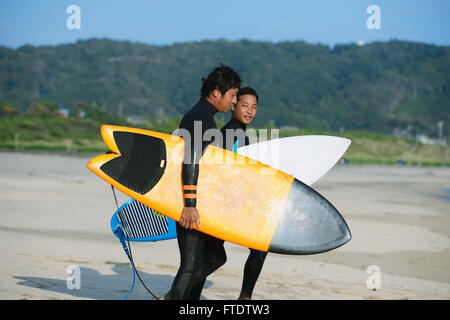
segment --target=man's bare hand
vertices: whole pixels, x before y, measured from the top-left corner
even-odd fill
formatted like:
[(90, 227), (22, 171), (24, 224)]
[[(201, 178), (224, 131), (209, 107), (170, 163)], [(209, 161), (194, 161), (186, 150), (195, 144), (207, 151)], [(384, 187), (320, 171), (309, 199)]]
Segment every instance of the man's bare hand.
[(200, 217), (196, 207), (184, 207), (181, 214), (180, 220), (179, 222), (181, 226), (187, 229), (193, 229), (195, 223), (199, 229), (200, 225)]

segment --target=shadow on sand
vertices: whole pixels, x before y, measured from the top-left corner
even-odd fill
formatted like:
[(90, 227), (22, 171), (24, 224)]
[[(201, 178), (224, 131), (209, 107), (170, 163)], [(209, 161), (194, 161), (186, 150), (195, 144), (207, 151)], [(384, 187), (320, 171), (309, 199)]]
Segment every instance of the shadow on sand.
[[(106, 262), (112, 265), (113, 274), (102, 275), (95, 269), (80, 266), (80, 288), (69, 289), (67, 286), (67, 280), (29, 276), (12, 276), (16, 279), (21, 280), (16, 284), (62, 294), (69, 295), (75, 298), (90, 299), (113, 300), (118, 300), (123, 298), (127, 294), (131, 287), (133, 278), (131, 269), (129, 263)], [(170, 289), (174, 276), (159, 274), (151, 274), (138, 270), (139, 274), (146, 286), (158, 297), (162, 297)], [(154, 298), (149, 294), (136, 276), (136, 281), (134, 289), (126, 299), (129, 300), (154, 300)], [(207, 280), (204, 288), (211, 286), (212, 282)]]

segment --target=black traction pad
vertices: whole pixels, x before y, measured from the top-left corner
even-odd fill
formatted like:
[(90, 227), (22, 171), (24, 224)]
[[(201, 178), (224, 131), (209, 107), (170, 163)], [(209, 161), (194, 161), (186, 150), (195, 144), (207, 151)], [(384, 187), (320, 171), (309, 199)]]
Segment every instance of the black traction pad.
[(165, 143), (162, 139), (146, 135), (128, 132), (118, 131), (114, 131), (113, 135), (121, 156), (113, 159), (102, 165), (100, 169), (106, 174), (124, 186), (140, 194), (145, 194), (153, 188), (159, 181), (163, 175), (167, 164), (167, 155)]

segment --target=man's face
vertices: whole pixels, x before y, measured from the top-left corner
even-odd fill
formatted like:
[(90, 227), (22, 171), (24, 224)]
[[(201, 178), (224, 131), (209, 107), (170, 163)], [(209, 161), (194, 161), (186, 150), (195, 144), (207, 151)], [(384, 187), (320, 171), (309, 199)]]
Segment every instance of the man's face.
[(251, 123), (257, 112), (257, 100), (255, 96), (251, 94), (245, 94), (247, 95), (242, 95), (236, 105), (232, 107), (233, 113), (233, 118), (246, 125), (248, 125)]
[(219, 112), (227, 112), (236, 102), (236, 97), (238, 90), (238, 88), (230, 88), (226, 93), (222, 95), (219, 90), (215, 90), (218, 91), (218, 95), (217, 104), (215, 104), (216, 108)]

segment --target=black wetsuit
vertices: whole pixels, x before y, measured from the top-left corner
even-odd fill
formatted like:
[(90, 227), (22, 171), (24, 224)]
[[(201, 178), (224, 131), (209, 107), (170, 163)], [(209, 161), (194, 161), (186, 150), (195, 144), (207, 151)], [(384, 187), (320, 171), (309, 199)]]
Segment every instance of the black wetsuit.
[(235, 146), (236, 141), (238, 141), (237, 147), (241, 147), (249, 144), (249, 139), (245, 133), (246, 127), (236, 119), (233, 118), (220, 130), (223, 138), (221, 147), (228, 150), (232, 151), (236, 151)]
[[(240, 296), (242, 297), (251, 298), (254, 287), (261, 271), (267, 254), (267, 252), (258, 251), (250, 248), (250, 253), (244, 267), (243, 281)], [(226, 149), (233, 150), (233, 146), (238, 147), (244, 146), (249, 144), (248, 136), (241, 133), (246, 131), (246, 127), (242, 123), (232, 118), (221, 130), (224, 138), (223, 143)], [(231, 140), (232, 135), (230, 131), (227, 143), (226, 130), (233, 130), (235, 139)], [(236, 146), (235, 146), (236, 140), (238, 141)]]
[[(199, 299), (206, 277), (225, 263), (226, 259), (226, 255), (223, 246), (223, 241), (193, 229), (191, 230), (185, 228), (176, 223), (177, 237), (180, 255), (180, 267), (174, 280), (170, 291), (165, 295), (165, 299), (174, 299), (179, 300), (183, 299), (192, 300)], [(186, 131), (179, 131), (179, 135), (184, 137), (185, 143), (185, 155), (182, 167), (182, 174), (183, 186), (196, 186), (198, 180), (199, 168), (198, 164), (203, 153), (210, 144), (219, 145), (221, 141), (203, 141), (202, 136), (208, 129), (217, 130), (214, 116), (217, 111), (215, 107), (205, 100), (200, 100), (193, 108), (188, 111), (181, 121), (179, 128)], [(196, 207), (196, 198), (186, 198), (186, 194), (196, 193), (196, 190), (185, 190), (185, 207)], [(201, 129), (195, 126), (195, 121), (198, 121), (197, 126), (201, 123)], [(189, 132), (190, 139), (184, 135)]]

